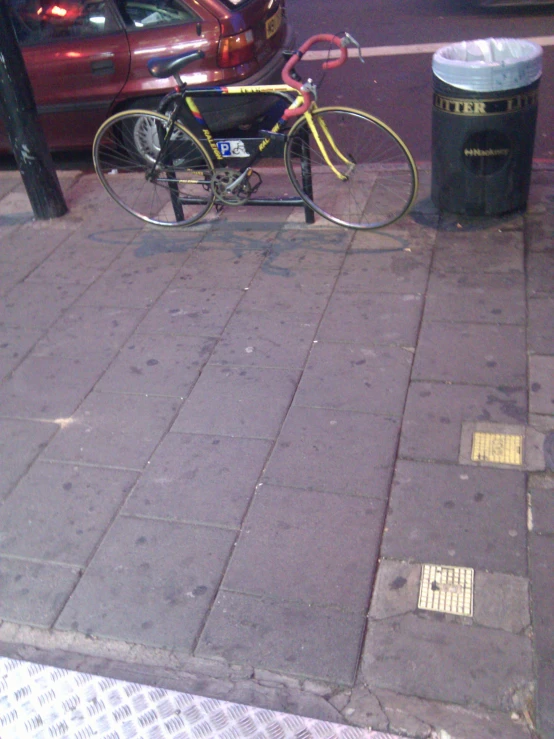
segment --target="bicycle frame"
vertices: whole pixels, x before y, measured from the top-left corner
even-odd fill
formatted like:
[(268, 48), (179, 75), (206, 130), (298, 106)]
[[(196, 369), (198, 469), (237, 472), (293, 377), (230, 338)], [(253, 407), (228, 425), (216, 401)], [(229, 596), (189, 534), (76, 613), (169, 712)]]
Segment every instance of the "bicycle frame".
[[(206, 123), (195, 101), (197, 98), (218, 97), (226, 95), (245, 95), (256, 94), (285, 96), (292, 93), (296, 96), (290, 107), (297, 107), (302, 103), (302, 99), (296, 90), (284, 84), (273, 85), (234, 87), (202, 88), (191, 91), (186, 91), (183, 96), (186, 104), (203, 133), (215, 158), (219, 161), (226, 159), (217, 146), (212, 133)], [(253, 164), (272, 140), (271, 135), (263, 138), (256, 150), (241, 169), (245, 169)], [(280, 118), (268, 132), (272, 134), (278, 134), (282, 132), (286, 124), (285, 120)], [(243, 138), (252, 138), (248, 135)]]
[[(176, 119), (184, 103), (189, 109), (195, 120), (200, 127), (213, 155), (218, 162), (222, 162), (226, 158), (219, 149), (213, 135), (195, 102), (196, 98), (219, 97), (226, 95), (248, 95), (252, 94), (279, 95), (289, 100), (288, 95), (293, 94), (295, 98), (288, 107), (289, 111), (301, 106), (304, 101), (303, 96), (295, 89), (285, 84), (276, 85), (242, 86), (207, 88), (198, 88), (192, 91), (183, 90), (170, 96), (172, 100), (177, 95), (182, 103), (174, 114)], [(280, 117), (268, 132), (268, 136), (264, 137), (256, 149), (240, 169), (241, 173), (248, 174), (250, 168), (260, 157), (265, 149), (271, 142), (273, 137), (282, 133), (287, 124), (286, 118)], [(327, 165), (340, 180), (348, 179), (347, 175), (340, 173), (332, 163), (328, 154), (323, 140), (315, 124), (312, 113), (318, 110), (313, 102), (311, 108), (304, 113), (310, 130)], [(323, 120), (319, 121), (322, 132), (328, 143), (339, 158), (347, 164), (351, 161), (340, 152)], [(239, 185), (241, 180), (237, 180), (229, 186), (229, 191)], [(245, 139), (253, 138), (244, 135)], [(168, 136), (172, 133), (170, 129)]]
[[(165, 134), (164, 141), (170, 141), (174, 129), (174, 125), (185, 106), (189, 109), (201, 131), (215, 160), (221, 164), (226, 158), (218, 148), (214, 135), (208, 126), (195, 101), (198, 98), (211, 98), (226, 95), (248, 95), (255, 94), (279, 96), (285, 98), (289, 104), (288, 109), (302, 105), (303, 99), (296, 90), (285, 84), (274, 84), (276, 85), (199, 88), (189, 91), (184, 84), (177, 91), (166, 96), (159, 106), (159, 111), (165, 114), (170, 104), (177, 101), (169, 117), (171, 123)], [(228, 188), (229, 192), (240, 185), (243, 180), (251, 174), (253, 165), (258, 161), (267, 147), (275, 136), (284, 136), (283, 131), (287, 123), (281, 116), (263, 138), (253, 153), (248, 156), (246, 161), (239, 169), (241, 175)], [(299, 197), (263, 198), (259, 197), (249, 198), (246, 205), (297, 206), (304, 208), (306, 223), (311, 224), (315, 222), (315, 215), (312, 209)], [(302, 164), (302, 176), (305, 189), (312, 191), (310, 161)], [(154, 172), (164, 153), (163, 143), (151, 171)], [(241, 139), (247, 140), (260, 137), (242, 134)], [(289, 99), (292, 93), (295, 100)], [(178, 203), (173, 204), (179, 207)]]

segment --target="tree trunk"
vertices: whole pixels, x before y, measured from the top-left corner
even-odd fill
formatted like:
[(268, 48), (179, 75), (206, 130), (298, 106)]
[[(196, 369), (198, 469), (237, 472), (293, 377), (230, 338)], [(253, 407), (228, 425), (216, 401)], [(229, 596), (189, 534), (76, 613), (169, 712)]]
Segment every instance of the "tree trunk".
[(64, 215), (68, 210), (39, 119), (33, 93), (11, 20), (8, 0), (0, 0), (0, 112), (5, 124), (13, 152), (36, 218), (47, 219)]

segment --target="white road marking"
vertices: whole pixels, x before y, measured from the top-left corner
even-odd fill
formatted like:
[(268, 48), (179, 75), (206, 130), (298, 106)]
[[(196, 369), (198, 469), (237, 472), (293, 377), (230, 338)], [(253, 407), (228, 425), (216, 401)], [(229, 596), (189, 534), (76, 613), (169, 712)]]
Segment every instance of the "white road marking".
[[(370, 47), (364, 47), (361, 49), (362, 57), (378, 57), (404, 55), (425, 54), (430, 54), (445, 46), (455, 42), (449, 41), (439, 43), (434, 43), (392, 46)], [(330, 51), (309, 51), (304, 55), (303, 59), (307, 61), (324, 61), (329, 58), (335, 58), (339, 56), (339, 49), (334, 49)], [(527, 39), (533, 41), (544, 47), (547, 46), (554, 46), (554, 36), (546, 36), (542, 37), (531, 37)], [(358, 57), (358, 50), (353, 48), (349, 48), (348, 53), (350, 57)]]

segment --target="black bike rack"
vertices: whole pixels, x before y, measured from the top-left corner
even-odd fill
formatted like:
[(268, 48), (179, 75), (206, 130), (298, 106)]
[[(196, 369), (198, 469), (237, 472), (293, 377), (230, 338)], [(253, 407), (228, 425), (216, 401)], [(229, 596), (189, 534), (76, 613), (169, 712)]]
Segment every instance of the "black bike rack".
[[(213, 134), (213, 141), (233, 139), (239, 139), (243, 141), (256, 141), (260, 142), (269, 136), (274, 139), (261, 154), (261, 158), (275, 157), (274, 141), (284, 142), (286, 134), (271, 134), (271, 129), (280, 118), (284, 109), (290, 105), (292, 100), (290, 93), (277, 91), (258, 92), (254, 94), (270, 95), (274, 97), (280, 97), (286, 104), (279, 107), (275, 106), (276, 110), (263, 118), (254, 130), (245, 131), (239, 128), (219, 131)], [(251, 198), (241, 205), (248, 206), (304, 207), (305, 222), (312, 225), (315, 221), (315, 213), (300, 196), (283, 198)], [(307, 134), (302, 145), (301, 175), (304, 191), (313, 196), (311, 164)], [(189, 127), (201, 141), (205, 141), (204, 133), (196, 121), (188, 121), (184, 124)], [(167, 116), (175, 94), (163, 99), (157, 111)], [(200, 95), (198, 90), (196, 97), (219, 97), (217, 91), (203, 90)], [(187, 198), (188, 202), (195, 203), (202, 203), (202, 199)], [(278, 156), (282, 158), (284, 153), (281, 145)], [(195, 97), (193, 90), (190, 97)], [(231, 161), (234, 157), (228, 157)]]
[[(315, 221), (315, 212), (299, 197), (267, 198), (259, 197), (251, 198), (242, 205), (249, 206), (304, 207), (305, 222), (312, 225)], [(246, 136), (244, 131), (234, 129), (227, 131), (221, 131), (214, 135), (214, 140), (234, 138), (238, 138), (244, 141), (253, 140), (261, 141), (268, 136), (269, 130), (276, 122), (278, 118), (274, 120), (263, 119), (254, 131), (248, 131)], [(313, 196), (311, 163), (307, 138), (302, 147), (302, 159), (301, 164), (302, 182), (305, 192)], [(265, 158), (276, 155), (272, 141), (261, 156)], [(292, 101), (287, 93), (271, 92), (271, 95), (283, 98), (288, 105)], [(284, 141), (286, 135), (276, 134), (274, 141)], [(280, 146), (278, 157), (283, 158), (283, 148)]]
[[(299, 197), (291, 197), (289, 198), (250, 198), (244, 205), (288, 207), (292, 206), (304, 208), (305, 223), (312, 224), (315, 222), (315, 212)], [(309, 148), (306, 141), (303, 145), (302, 158), (301, 162), (302, 182), (305, 191), (311, 196), (313, 195), (312, 184), (311, 163), (309, 155)]]

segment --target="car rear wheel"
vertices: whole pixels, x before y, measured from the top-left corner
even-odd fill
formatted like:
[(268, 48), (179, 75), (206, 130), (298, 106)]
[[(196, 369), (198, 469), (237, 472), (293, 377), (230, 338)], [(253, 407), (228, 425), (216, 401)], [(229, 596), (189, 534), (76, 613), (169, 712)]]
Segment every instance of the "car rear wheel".
[[(145, 161), (153, 164), (159, 152), (159, 144), (157, 128), (150, 116), (134, 117), (123, 120), (122, 124), (125, 128), (126, 146), (134, 150), (139, 157)], [(161, 113), (168, 115), (170, 110), (159, 111), (160, 98), (148, 98), (139, 100), (125, 108), (126, 112), (138, 109)], [(196, 127), (193, 119), (187, 110), (183, 110), (180, 120), (181, 125), (194, 132)], [(179, 137), (180, 133), (176, 130), (174, 136)]]

